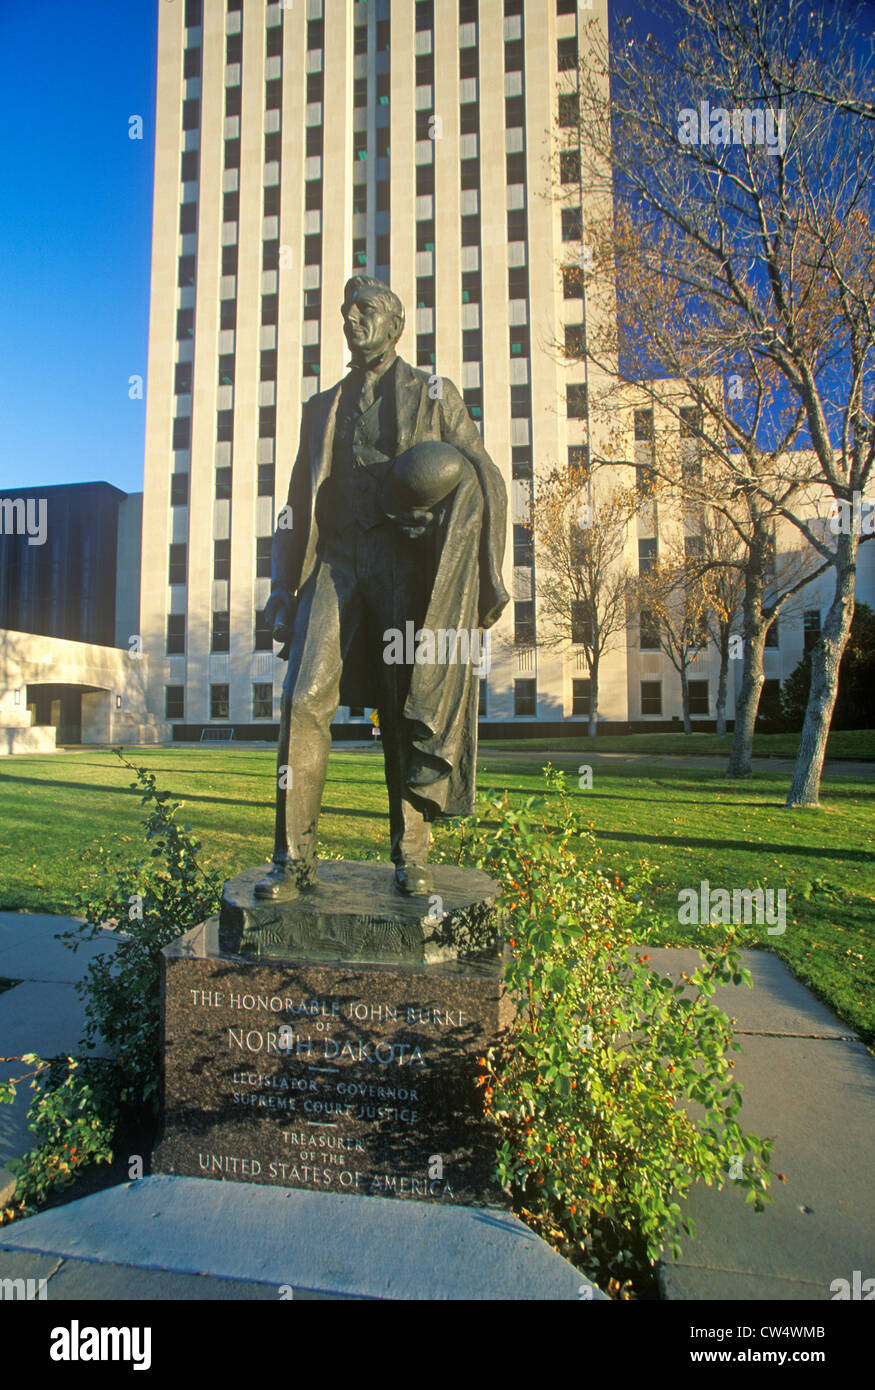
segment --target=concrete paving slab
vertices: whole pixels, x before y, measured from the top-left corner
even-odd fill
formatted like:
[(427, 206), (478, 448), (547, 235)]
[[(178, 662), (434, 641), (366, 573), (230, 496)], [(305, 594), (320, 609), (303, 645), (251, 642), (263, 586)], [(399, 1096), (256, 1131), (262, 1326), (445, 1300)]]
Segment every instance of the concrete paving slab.
[(541, 1300), (590, 1298), (608, 1302), (583, 1276), (512, 1215), (501, 1210), (442, 1205), (157, 1175), (111, 1188), (8, 1226), (1, 1236), (3, 1248), (178, 1273), (230, 1277), (317, 1293), (400, 1300)]
[[(685, 1268), (686, 1287), (697, 1287), (692, 1270), (702, 1270), (702, 1288), (708, 1287), (711, 1271), (778, 1278), (825, 1290), (836, 1277), (850, 1278), (854, 1269), (869, 1270), (872, 1262), (872, 1236), (875, 1229), (875, 1202), (871, 1182), (872, 1135), (875, 1112), (875, 1064), (863, 1044), (823, 1039), (747, 1035), (735, 1069), (745, 1094), (739, 1121), (743, 1128), (776, 1140), (772, 1161), (772, 1205), (757, 1215), (739, 1191), (695, 1188), (685, 1207), (696, 1223), (697, 1239), (685, 1242), (680, 1261)], [(707, 1297), (700, 1291), (686, 1296)]]
[(749, 1272), (741, 1274), (730, 1271), (692, 1268), (677, 1264), (661, 1271), (660, 1285), (662, 1297), (668, 1300), (690, 1300), (748, 1302), (755, 1301), (773, 1302), (830, 1300), (831, 1294), (820, 1284), (753, 1274)]
[[(6, 1252), (0, 1246), (0, 1280), (25, 1280), (24, 1290), (20, 1293), (18, 1289), (10, 1289), (9, 1293), (5, 1292), (8, 1286), (4, 1285), (4, 1298), (38, 1296), (40, 1279), (46, 1280), (45, 1294), (48, 1299), (48, 1283), (64, 1262), (59, 1257), (38, 1255), (29, 1253), (23, 1254)], [(33, 1280), (33, 1284), (28, 1288), (27, 1281)]]
[(26, 981), (0, 994), (0, 1056), (19, 1055), (32, 1052), (44, 1058), (62, 1055), (107, 1057), (112, 1054), (100, 1043), (93, 1053), (84, 1053), (80, 1043), (85, 1027), (84, 1004), (80, 999), (73, 984)]
[[(858, 1035), (838, 1018), (792, 975), (787, 966), (776, 956), (765, 950), (745, 950), (740, 953), (743, 965), (752, 972), (753, 988), (732, 985), (720, 987), (713, 996), (715, 1004), (731, 1017), (737, 1018), (736, 1033), (841, 1039), (859, 1041)], [(682, 972), (692, 973), (700, 962), (698, 951), (688, 948), (658, 948), (647, 946), (639, 949), (650, 955), (652, 968), (679, 980)]]
[(29, 914), (0, 913), (0, 976), (22, 981), (73, 983), (84, 977), (89, 963), (97, 955), (115, 950), (116, 938), (112, 932), (106, 930), (104, 939), (82, 944), (75, 953), (56, 939), (58, 933), (72, 929), (78, 921), (70, 917)]
[[(223, 1279), (202, 1275), (187, 1275), (115, 1265), (64, 1259), (46, 1289), (50, 1300), (101, 1301), (105, 1300), (136, 1301), (280, 1301), (279, 1286), (235, 1279)], [(296, 1290), (294, 1297), (301, 1302), (323, 1297)]]

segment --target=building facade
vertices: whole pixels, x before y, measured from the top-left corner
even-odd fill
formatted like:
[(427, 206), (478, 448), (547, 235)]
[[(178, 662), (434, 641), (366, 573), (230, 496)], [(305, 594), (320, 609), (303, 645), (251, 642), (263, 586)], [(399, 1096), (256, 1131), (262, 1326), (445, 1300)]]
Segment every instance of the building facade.
[[(410, 362), (459, 386), (493, 459), (505, 472), (509, 496), (506, 574), (513, 600), (493, 632), (491, 669), (481, 691), (481, 727), (559, 725), (586, 714), (583, 651), (539, 648), (534, 551), (529, 530), (533, 476), (551, 465), (580, 462), (599, 442), (589, 435), (586, 370), (571, 352), (584, 335), (584, 300), (561, 267), (579, 265), (585, 246), (586, 198), (558, 200), (550, 191), (556, 179), (574, 185), (574, 83), (589, 21), (607, 25), (606, 0), (290, 0), (184, 0), (159, 7), (154, 216), (140, 614), (143, 649), (149, 658), (151, 714), (184, 738), (211, 726), (233, 726), (236, 737), (269, 737), (275, 727), (283, 672), (261, 614), (269, 592), (271, 539), (296, 452), (302, 402), (345, 375), (347, 358), (339, 311), (346, 279), (358, 270), (388, 282), (408, 309), (399, 351)], [(599, 713), (608, 726), (671, 722), (681, 710), (678, 682), (666, 660), (629, 634), (601, 668)], [(694, 717), (713, 718), (717, 665), (703, 657)], [(788, 643), (766, 676), (788, 675), (803, 644), (801, 617), (797, 643)], [(629, 535), (626, 560), (634, 567), (651, 539), (646, 518)], [(360, 732), (366, 711), (340, 709), (336, 724)], [(586, 312), (611, 313), (611, 293), (603, 288)], [(628, 467), (636, 460), (630, 423)]]

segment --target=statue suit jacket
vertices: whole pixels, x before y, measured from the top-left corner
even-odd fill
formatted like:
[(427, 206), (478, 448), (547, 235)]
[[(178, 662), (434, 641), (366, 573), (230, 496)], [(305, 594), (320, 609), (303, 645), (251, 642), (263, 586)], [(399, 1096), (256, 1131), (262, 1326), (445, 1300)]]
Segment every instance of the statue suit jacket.
[[(492, 461), (456, 387), (447, 378), (435, 378), (398, 358), (395, 370), (397, 454), (424, 440), (443, 440), (453, 445), (471, 462), (479, 478), (484, 498), (484, 521), (476, 546), (479, 571), (479, 623), (484, 628), (492, 627), (510, 599), (500, 576), (506, 540), (507, 493), (500, 471)], [(279, 525), (274, 536), (272, 554), (272, 589), (295, 595), (314, 570), (319, 534), (314, 512), (318, 490), (331, 471), (335, 422), (343, 382), (338, 382), (329, 390), (315, 394), (303, 407), (299, 448), (291, 476), (288, 497), (292, 526)], [(429, 382), (440, 382), (441, 394), (433, 400), (429, 392)]]

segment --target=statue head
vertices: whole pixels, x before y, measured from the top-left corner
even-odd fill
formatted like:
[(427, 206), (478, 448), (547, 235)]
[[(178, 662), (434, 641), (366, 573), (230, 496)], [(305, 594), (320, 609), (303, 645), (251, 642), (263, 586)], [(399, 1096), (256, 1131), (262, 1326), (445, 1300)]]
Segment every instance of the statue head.
[(380, 356), (401, 337), (405, 321), (404, 308), (398, 296), (385, 284), (368, 276), (355, 275), (346, 283), (341, 311), (344, 321), (344, 331), (354, 362), (363, 364)]

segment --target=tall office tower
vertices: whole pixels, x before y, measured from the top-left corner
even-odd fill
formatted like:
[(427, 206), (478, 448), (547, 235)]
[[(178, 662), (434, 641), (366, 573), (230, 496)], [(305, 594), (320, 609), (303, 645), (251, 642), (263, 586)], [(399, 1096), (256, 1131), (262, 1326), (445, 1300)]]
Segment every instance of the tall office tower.
[[(581, 655), (538, 651), (530, 509), (533, 470), (581, 460), (589, 445), (584, 370), (563, 357), (562, 346), (579, 344), (585, 310), (579, 285), (561, 266), (578, 264), (585, 234), (586, 197), (560, 202), (548, 195), (564, 149), (561, 178), (573, 187), (578, 43), (589, 19), (607, 25), (604, 0), (289, 0), (185, 0), (160, 6), (153, 256), (143, 543), (142, 636), (154, 675), (153, 713), (192, 730), (216, 722), (252, 735), (276, 718), (283, 671), (260, 613), (269, 593), (271, 537), (295, 457), (302, 401), (345, 375), (347, 358), (339, 311), (345, 279), (362, 270), (390, 283), (408, 308), (400, 355), (431, 374), (457, 383), (511, 494), (506, 570), (513, 601), (493, 633), (492, 665), (481, 693), (481, 715), (490, 722), (534, 718), (552, 721), (585, 711)], [(619, 652), (602, 678), (602, 710), (608, 718), (626, 719), (625, 652)], [(340, 710), (338, 723), (364, 714)]]

